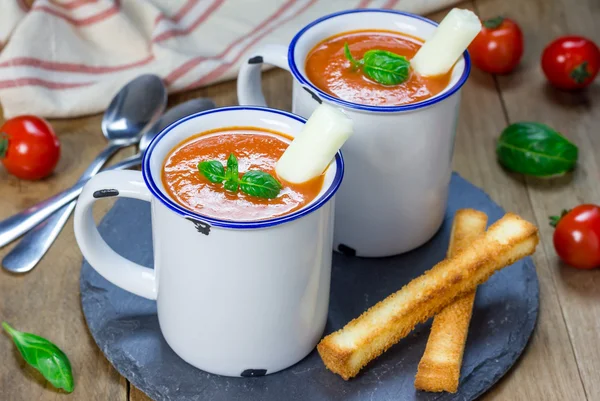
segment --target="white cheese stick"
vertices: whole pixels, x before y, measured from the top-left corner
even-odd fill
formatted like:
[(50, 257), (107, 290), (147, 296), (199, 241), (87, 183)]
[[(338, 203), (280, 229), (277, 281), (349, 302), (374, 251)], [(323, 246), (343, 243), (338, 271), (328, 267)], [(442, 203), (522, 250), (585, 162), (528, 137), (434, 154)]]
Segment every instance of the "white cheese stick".
[(339, 109), (323, 103), (311, 115), (300, 134), (295, 138), (278, 161), (276, 167), (277, 176), (290, 183), (300, 183), (305, 182), (322, 174), (326, 169), (344, 143), (353, 134), (353, 122), (346, 114)]
[(444, 74), (449, 71), (481, 30), (481, 23), (479, 19), (473, 12), (463, 9), (453, 8), (446, 16), (439, 25), (431, 38), (427, 40), (412, 59), (411, 63), (413, 70), (423, 76), (435, 76)]

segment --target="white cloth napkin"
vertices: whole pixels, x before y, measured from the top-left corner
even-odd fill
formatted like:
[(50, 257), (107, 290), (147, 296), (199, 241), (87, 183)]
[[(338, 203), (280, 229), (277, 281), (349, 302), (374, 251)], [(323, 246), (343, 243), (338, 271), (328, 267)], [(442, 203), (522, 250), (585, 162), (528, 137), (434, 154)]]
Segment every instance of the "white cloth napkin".
[(100, 112), (105, 109), (113, 95), (127, 82), (139, 74), (152, 73), (162, 76), (171, 92), (182, 91), (233, 78), (244, 55), (253, 48), (265, 43), (287, 44), (299, 29), (320, 16), (345, 9), (364, 8), (389, 8), (423, 14), (453, 5), (458, 0), (37, 0), (29, 10), (23, 0), (2, 0), (0, 20), (0, 101), (6, 118), (26, 113), (47, 117), (73, 117)]

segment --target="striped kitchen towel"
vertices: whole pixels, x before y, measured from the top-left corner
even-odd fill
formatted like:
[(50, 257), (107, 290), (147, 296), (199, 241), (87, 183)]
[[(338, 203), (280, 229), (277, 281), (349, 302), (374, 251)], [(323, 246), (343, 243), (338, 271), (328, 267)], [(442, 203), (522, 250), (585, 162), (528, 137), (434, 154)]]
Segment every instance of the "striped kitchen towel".
[(265, 43), (286, 44), (300, 28), (320, 16), (345, 9), (362, 8), (389, 8), (423, 14), (452, 5), (458, 0), (36, 0), (29, 8), (30, 0), (2, 0), (0, 15), (0, 99), (6, 119), (25, 112), (46, 117), (72, 117), (101, 112), (121, 86), (139, 74), (154, 73), (164, 78), (170, 92), (182, 91), (233, 78), (244, 55), (252, 49)]

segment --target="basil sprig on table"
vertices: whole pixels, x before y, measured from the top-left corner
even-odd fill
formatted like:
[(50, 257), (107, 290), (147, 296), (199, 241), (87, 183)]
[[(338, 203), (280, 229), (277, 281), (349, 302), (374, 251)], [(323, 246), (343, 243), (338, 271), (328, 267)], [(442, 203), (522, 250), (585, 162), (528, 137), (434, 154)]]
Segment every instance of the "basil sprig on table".
[(33, 334), (21, 332), (14, 329), (5, 322), (2, 322), (2, 326), (6, 332), (10, 335), (18, 350), (28, 364), (37, 369), (55, 388), (61, 388), (70, 394), (74, 389), (74, 383), (71, 366), (68, 357), (53, 343), (39, 336)]
[(408, 79), (410, 71), (410, 63), (407, 58), (385, 50), (369, 50), (364, 54), (363, 59), (357, 60), (353, 57), (347, 43), (344, 46), (345, 55), (355, 68), (360, 68), (368, 77), (381, 84), (386, 85), (397, 85), (402, 83)]
[(498, 141), (496, 151), (500, 163), (506, 168), (519, 173), (535, 176), (545, 177), (564, 174), (575, 167), (578, 157), (578, 148), (558, 132), (543, 124), (532, 122), (520, 122), (508, 126), (502, 133)]
[(283, 185), (274, 177), (270, 174), (259, 170), (252, 170), (245, 173), (241, 178), (239, 177), (238, 162), (236, 157), (232, 152), (227, 161), (227, 169), (217, 160), (204, 161), (198, 164), (199, 171), (212, 183), (223, 183), (226, 190), (233, 192), (240, 190), (245, 193), (252, 196), (271, 199), (277, 197)]

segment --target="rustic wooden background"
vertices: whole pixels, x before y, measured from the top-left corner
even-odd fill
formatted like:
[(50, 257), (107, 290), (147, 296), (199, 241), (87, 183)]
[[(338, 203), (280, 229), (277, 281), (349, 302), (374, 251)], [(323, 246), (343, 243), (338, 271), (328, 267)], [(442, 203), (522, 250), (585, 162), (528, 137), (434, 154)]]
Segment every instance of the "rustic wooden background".
[[(491, 400), (600, 400), (600, 270), (580, 271), (562, 265), (555, 255), (552, 244), (552, 229), (548, 224), (548, 216), (583, 202), (600, 203), (600, 81), (580, 94), (559, 92), (546, 84), (539, 65), (541, 50), (551, 39), (564, 34), (582, 34), (600, 44), (600, 2), (596, 0), (477, 0), (464, 2), (462, 6), (472, 8), (483, 18), (504, 15), (516, 19), (522, 26), (526, 40), (525, 54), (520, 68), (513, 75), (496, 77), (474, 70), (464, 89), (454, 164), (460, 174), (484, 190), (505, 209), (519, 214), (539, 225), (542, 241), (534, 258), (539, 276), (541, 308), (535, 332), (524, 354), (515, 367), (482, 399)], [(76, 384), (74, 393), (67, 397), (49, 386), (38, 373), (23, 362), (6, 336), (0, 336), (0, 399), (9, 401), (70, 399), (92, 401), (120, 400), (145, 401), (150, 400), (115, 371), (95, 344), (86, 327), (80, 305), (79, 274), (82, 258), (74, 238), (72, 226), (68, 226), (39, 266), (29, 274), (21, 276), (0, 272), (0, 319), (8, 321), (19, 329), (40, 334), (54, 341), (68, 353), (73, 366)], [(494, 147), (496, 138), (507, 124), (525, 120), (544, 122), (562, 132), (580, 147), (580, 164), (574, 173), (558, 179), (540, 180), (506, 172), (495, 162)], [(0, 170), (0, 218), (4, 218), (51, 195), (73, 183), (105, 143), (100, 130), (101, 115), (77, 119), (51, 121), (62, 142), (63, 155), (55, 175), (47, 180), (35, 183), (21, 182)], [(285, 71), (276, 70), (265, 73), (264, 88), (269, 105), (290, 111), (291, 78)], [(229, 82), (188, 93), (171, 96), (170, 105), (198, 96), (212, 97), (219, 106), (236, 104), (235, 83)], [(98, 219), (112, 206), (103, 201), (97, 209)], [(121, 151), (116, 159), (130, 155), (133, 150)], [(445, 11), (431, 16), (440, 21)], [(0, 258), (7, 254), (8, 248), (0, 250)]]

